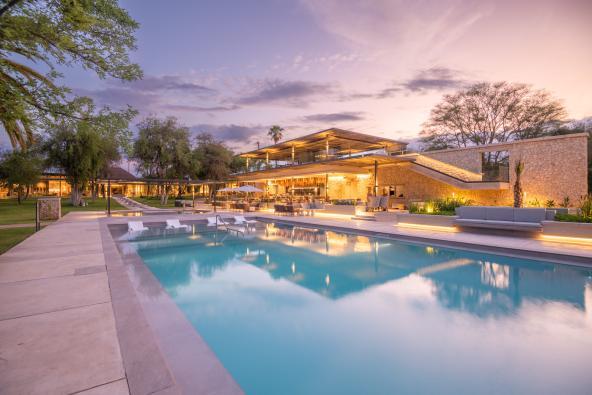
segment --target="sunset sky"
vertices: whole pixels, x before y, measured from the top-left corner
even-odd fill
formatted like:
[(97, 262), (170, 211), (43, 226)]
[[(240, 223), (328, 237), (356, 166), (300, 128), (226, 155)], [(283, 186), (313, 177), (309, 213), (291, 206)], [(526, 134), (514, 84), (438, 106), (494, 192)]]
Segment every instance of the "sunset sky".
[(411, 139), (417, 136), (431, 109), (444, 93), (451, 92), (475, 81), (507, 81), (530, 83), (536, 88), (544, 88), (563, 101), (570, 117), (577, 119), (592, 115), (592, 0), (441, 1), (354, 0), (160, 1), (125, 0), (121, 3), (142, 26), (137, 33), (138, 47), (132, 58), (143, 67), (145, 78), (138, 82), (101, 81), (81, 70), (65, 69), (65, 82), (79, 94), (90, 95), (101, 104), (119, 107), (129, 103), (144, 115), (176, 116), (194, 132), (209, 131), (238, 151), (270, 143), (265, 131), (273, 124), (284, 126), (288, 137), (334, 126), (399, 139)]

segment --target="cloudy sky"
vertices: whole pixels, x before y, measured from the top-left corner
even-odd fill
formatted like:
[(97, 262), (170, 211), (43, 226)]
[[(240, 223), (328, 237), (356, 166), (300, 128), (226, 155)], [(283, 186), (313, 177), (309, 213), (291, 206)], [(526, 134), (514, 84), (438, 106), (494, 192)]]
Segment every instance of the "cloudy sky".
[(138, 49), (132, 56), (143, 68), (146, 77), (138, 82), (101, 81), (80, 70), (66, 70), (66, 81), (77, 93), (91, 95), (101, 104), (117, 107), (129, 104), (138, 109), (142, 115), (175, 116), (194, 131), (209, 131), (239, 151), (270, 143), (265, 131), (273, 124), (284, 126), (288, 137), (334, 126), (399, 139), (411, 139), (418, 134), (432, 107), (443, 95), (476, 81), (508, 81), (528, 83), (548, 90), (563, 101), (571, 118), (592, 116), (592, 0), (514, 0), (510, 1), (378, 0), (199, 0), (158, 1), (122, 0), (122, 4), (141, 25), (138, 34)]

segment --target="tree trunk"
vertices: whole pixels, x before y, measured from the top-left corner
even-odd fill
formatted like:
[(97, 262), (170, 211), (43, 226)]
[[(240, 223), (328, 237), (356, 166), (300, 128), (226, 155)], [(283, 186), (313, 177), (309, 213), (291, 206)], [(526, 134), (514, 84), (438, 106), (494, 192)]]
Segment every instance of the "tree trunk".
[(523, 163), (520, 159), (515, 166), (515, 175), (516, 177), (514, 185), (514, 207), (518, 208), (523, 206), (523, 190), (521, 184), (521, 175), (523, 171), (524, 167)]
[(167, 188), (166, 184), (162, 184), (160, 187), (160, 204), (162, 205), (166, 205), (168, 198)]
[(74, 206), (79, 206), (81, 201), (81, 189), (79, 184), (77, 183), (73, 183), (72, 187), (71, 196), (71, 204)]
[(98, 195), (98, 185), (95, 179), (94, 181), (91, 181), (91, 198), (93, 201), (97, 199)]
[(24, 200), (27, 200), (29, 198), (30, 192), (30, 185), (27, 185), (25, 195)]
[(22, 198), (23, 190), (22, 186), (19, 185), (16, 189), (17, 189), (17, 201), (19, 205), (22, 203)]

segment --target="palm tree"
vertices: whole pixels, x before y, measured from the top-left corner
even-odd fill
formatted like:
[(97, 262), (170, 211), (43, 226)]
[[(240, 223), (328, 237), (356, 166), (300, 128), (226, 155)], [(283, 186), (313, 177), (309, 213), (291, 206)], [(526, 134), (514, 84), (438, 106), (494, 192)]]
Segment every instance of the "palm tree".
[(283, 137), (283, 133), (281, 133), (285, 130), (281, 127), (277, 125), (273, 125), (268, 131), (268, 135), (274, 142), (276, 145)]
[(57, 89), (50, 79), (29, 67), (4, 57), (0, 57), (0, 91), (3, 101), (0, 105), (0, 124), (8, 136), (13, 148), (19, 147), (25, 150), (33, 141), (34, 135), (32, 130), (33, 122), (31, 118), (31, 109), (39, 109), (41, 106), (37, 99), (37, 95), (40, 95), (45, 92), (42, 88)]
[(516, 177), (514, 185), (514, 207), (523, 207), (523, 191), (521, 181), (521, 176), (524, 170), (524, 164), (520, 158), (515, 165), (515, 173)]

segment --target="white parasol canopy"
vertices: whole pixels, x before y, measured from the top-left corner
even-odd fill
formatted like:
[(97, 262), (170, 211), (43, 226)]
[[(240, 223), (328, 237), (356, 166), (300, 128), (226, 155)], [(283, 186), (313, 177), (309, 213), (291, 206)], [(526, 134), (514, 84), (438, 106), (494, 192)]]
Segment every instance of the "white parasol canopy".
[(237, 190), (235, 191), (251, 193), (249, 192), (258, 193), (264, 192), (264, 191), (260, 189), (253, 186), (247, 185), (242, 186), (235, 189)]
[(239, 188), (233, 187), (226, 187), (221, 189), (217, 192), (235, 192), (239, 191)]

